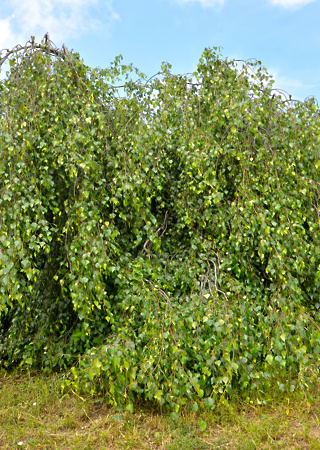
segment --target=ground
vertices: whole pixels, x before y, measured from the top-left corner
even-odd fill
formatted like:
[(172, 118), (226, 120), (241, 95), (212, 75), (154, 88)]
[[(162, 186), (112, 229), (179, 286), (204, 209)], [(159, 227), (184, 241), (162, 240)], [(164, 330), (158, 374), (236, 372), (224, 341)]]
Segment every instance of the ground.
[(232, 449), (320, 449), (320, 387), (315, 387), (306, 394), (275, 394), (266, 405), (248, 402), (238, 397), (219, 405), (212, 411), (193, 412), (188, 409), (183, 410), (177, 423), (171, 419), (169, 412), (150, 404), (136, 404), (133, 412), (122, 413), (104, 403), (103, 399), (79, 395), (72, 391), (61, 393), (61, 384), (65, 375), (16, 375), (2, 375), (0, 382), (0, 449), (22, 448), (27, 449), (163, 449), (171, 450)]

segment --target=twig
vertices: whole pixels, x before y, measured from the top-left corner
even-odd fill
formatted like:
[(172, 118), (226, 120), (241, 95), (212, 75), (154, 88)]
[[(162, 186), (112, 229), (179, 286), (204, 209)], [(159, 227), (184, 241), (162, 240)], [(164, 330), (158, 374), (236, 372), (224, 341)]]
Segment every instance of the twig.
[[(58, 57), (60, 57), (64, 59), (66, 54), (70, 52), (64, 51), (58, 51), (60, 50), (54, 48), (50, 45), (52, 41), (48, 41), (48, 43), (42, 44), (35, 44), (33, 39), (31, 37), (31, 40), (26, 43), (24, 47), (19, 44), (16, 46), (11, 50), (7, 49), (7, 53), (4, 57), (0, 59), (0, 68), (6, 60), (12, 55), (21, 51), (24, 50), (25, 52), (30, 49), (36, 49), (44, 51), (48, 51)], [(4, 49), (0, 51), (0, 55), (1, 53)], [(64, 50), (66, 49), (64, 46)]]
[[(156, 233), (157, 233), (159, 238), (161, 238), (164, 234), (165, 233), (167, 228), (167, 224), (168, 216), (169, 216), (168, 211), (166, 211), (163, 223), (157, 230)], [(142, 251), (143, 252), (147, 251), (148, 250), (148, 246), (150, 242), (149, 238), (148, 237), (144, 244)], [(162, 229), (162, 232), (159, 236), (159, 233)]]

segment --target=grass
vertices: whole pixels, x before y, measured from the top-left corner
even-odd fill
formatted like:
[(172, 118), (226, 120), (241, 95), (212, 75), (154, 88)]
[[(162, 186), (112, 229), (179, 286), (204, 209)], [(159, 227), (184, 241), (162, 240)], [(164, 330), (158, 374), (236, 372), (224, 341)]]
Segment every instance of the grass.
[(0, 380), (0, 449), (7, 449), (142, 449), (193, 450), (210, 449), (320, 449), (320, 385), (311, 391), (313, 401), (297, 394), (275, 396), (268, 401), (268, 406), (249, 404), (239, 397), (218, 405), (214, 411), (194, 412), (186, 409), (181, 412), (179, 421), (175, 422), (170, 418), (169, 413), (149, 404), (137, 404), (133, 413), (127, 411), (122, 414), (105, 404), (101, 399), (79, 396), (71, 390), (63, 395), (61, 391), (62, 375), (45, 376), (41, 375), (4, 375)]

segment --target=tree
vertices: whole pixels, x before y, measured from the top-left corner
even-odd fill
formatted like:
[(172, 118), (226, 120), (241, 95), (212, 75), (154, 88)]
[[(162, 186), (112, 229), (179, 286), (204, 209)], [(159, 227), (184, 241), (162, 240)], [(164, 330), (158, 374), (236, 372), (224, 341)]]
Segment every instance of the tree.
[(313, 99), (301, 103), (273, 95), (272, 80), (259, 62), (242, 64), (222, 58), (217, 48), (205, 50), (194, 75), (172, 75), (169, 64), (162, 64), (161, 72), (149, 80), (130, 65), (122, 65), (119, 56), (109, 69), (91, 69), (82, 62), (78, 54), (55, 48), (49, 40), (36, 45), (32, 39), (23, 47), (17, 47), (3, 57), (10, 61), (10, 71), (1, 83), (0, 178), (0, 281), (1, 303), (0, 353), (2, 367), (40, 368), (46, 371), (67, 369), (72, 374), (67, 383), (90, 392), (105, 392), (110, 402), (132, 401), (137, 395), (166, 404), (176, 410), (190, 400), (212, 407), (217, 397), (238, 389), (259, 389), (263, 394), (276, 380), (281, 389), (294, 389), (297, 381), (303, 386), (317, 374), (320, 337), (318, 318), (320, 281), (319, 226), (319, 108)]

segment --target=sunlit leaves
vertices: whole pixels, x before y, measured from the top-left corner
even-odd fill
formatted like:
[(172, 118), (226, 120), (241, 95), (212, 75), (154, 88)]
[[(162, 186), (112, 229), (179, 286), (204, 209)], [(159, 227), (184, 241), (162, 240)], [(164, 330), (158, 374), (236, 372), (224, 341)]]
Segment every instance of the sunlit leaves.
[[(125, 401), (130, 412), (136, 395), (171, 407), (173, 420), (177, 420), (180, 407), (188, 401), (195, 412), (200, 404), (212, 409), (220, 396), (232, 394), (233, 389), (256, 390), (263, 394), (277, 381), (279, 389), (295, 389), (297, 379), (302, 387), (317, 373), (320, 348), (318, 320), (320, 278), (319, 223), (319, 110), (314, 100), (294, 103), (272, 93), (272, 81), (260, 63), (239, 64), (223, 59), (216, 49), (206, 49), (194, 74), (174, 76), (165, 62), (161, 73), (149, 80), (131, 66), (121, 64), (121, 56), (107, 69), (90, 69), (74, 53), (63, 59), (38, 50), (14, 55), (9, 76), (1, 82), (0, 161), (0, 265), (1, 363), (8, 367), (23, 365), (47, 370), (72, 367), (69, 384), (92, 393), (103, 392), (114, 405)], [(205, 422), (198, 425), (204, 432)]]

